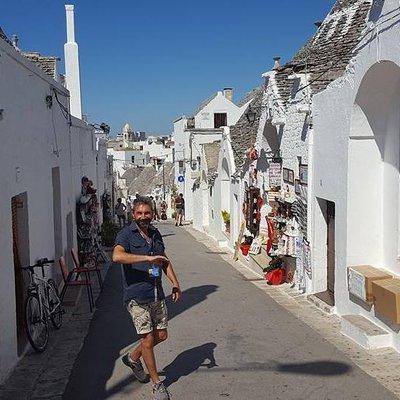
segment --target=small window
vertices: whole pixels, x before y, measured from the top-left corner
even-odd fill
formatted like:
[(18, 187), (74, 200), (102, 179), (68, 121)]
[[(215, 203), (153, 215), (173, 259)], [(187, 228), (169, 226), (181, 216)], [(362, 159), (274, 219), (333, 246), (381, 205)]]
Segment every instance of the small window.
[(223, 126), (227, 126), (227, 114), (225, 113), (214, 113), (214, 128), (219, 128)]
[(140, 146), (140, 150), (142, 151), (143, 150), (143, 146)]

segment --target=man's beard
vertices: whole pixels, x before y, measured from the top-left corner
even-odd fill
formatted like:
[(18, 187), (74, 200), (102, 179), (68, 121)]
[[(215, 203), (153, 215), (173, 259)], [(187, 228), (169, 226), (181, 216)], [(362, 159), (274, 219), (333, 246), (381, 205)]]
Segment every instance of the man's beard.
[(139, 228), (143, 228), (146, 229), (150, 226), (151, 222), (151, 219), (149, 218), (145, 218), (147, 219), (139, 219), (135, 220), (135, 221)]

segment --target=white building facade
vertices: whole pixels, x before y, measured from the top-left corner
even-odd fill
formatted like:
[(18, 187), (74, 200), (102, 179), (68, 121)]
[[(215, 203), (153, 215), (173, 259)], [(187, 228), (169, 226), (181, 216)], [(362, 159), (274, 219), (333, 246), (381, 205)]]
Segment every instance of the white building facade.
[[(398, 49), (400, 34), (399, 26), (386, 18), (399, 7), (398, 1), (388, 0), (368, 4), (354, 1), (353, 8), (367, 6), (362, 40), (357, 43), (354, 54), (344, 75), (329, 85), (326, 90), (316, 96), (313, 103), (314, 138), (313, 199), (314, 226), (313, 283), (315, 291), (325, 290), (328, 280), (333, 280), (336, 312), (341, 315), (354, 314), (363, 316), (390, 332), (393, 346), (400, 351), (400, 341), (399, 332), (378, 315), (373, 307), (363, 307), (348, 296), (347, 267), (357, 265), (369, 265), (387, 270), (397, 278), (400, 273), (399, 257), (400, 251), (400, 212), (399, 173), (400, 155), (398, 106), (400, 102), (400, 55)], [(329, 237), (333, 239), (327, 253)], [(333, 250), (334, 257), (328, 257)]]
[(220, 91), (200, 105), (191, 118), (182, 117), (174, 121), (174, 133), (173, 131), (175, 175), (179, 193), (183, 193), (185, 198), (185, 220), (193, 220), (193, 211), (195, 206), (193, 199), (193, 186), (200, 173), (200, 165), (202, 154), (201, 146), (205, 144), (221, 140), (224, 127), (235, 124), (238, 120), (247, 106), (247, 104), (236, 105), (233, 101), (233, 90), (227, 87), (224, 91)]

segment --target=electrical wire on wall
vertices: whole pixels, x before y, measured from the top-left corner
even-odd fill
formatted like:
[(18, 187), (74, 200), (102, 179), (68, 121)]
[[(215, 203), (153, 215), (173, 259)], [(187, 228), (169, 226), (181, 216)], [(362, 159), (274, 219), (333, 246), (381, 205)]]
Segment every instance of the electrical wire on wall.
[(58, 158), (60, 155), (60, 150), (58, 144), (58, 140), (57, 135), (54, 118), (54, 112), (52, 107), (51, 109), (51, 116), (53, 132), (54, 137), (54, 141), (53, 154), (55, 154)]

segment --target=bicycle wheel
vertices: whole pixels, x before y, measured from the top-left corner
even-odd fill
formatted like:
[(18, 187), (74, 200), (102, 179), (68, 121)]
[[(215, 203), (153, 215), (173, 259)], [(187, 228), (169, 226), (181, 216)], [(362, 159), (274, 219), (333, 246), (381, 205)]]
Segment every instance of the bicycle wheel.
[(59, 294), (58, 289), (54, 280), (50, 279), (47, 281), (49, 285), (49, 290), (48, 295), (50, 319), (54, 328), (56, 329), (60, 329), (62, 325), (62, 318), (63, 312), (62, 308)]
[(47, 346), (49, 334), (48, 329), (46, 318), (42, 318), (41, 311), (38, 295), (34, 295), (30, 294), (27, 298), (25, 304), (25, 314), (26, 332), (30, 343), (33, 348), (36, 352), (43, 352)]

